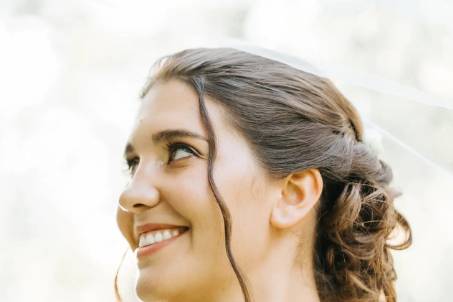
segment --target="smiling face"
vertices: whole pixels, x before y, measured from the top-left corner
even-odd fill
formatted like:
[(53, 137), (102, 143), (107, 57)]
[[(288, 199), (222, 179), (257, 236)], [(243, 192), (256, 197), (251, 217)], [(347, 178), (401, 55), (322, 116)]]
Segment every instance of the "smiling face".
[[(222, 215), (207, 181), (207, 160), (209, 151), (206, 132), (201, 121), (198, 106), (198, 95), (191, 87), (179, 80), (170, 80), (163, 82), (157, 82), (149, 91), (143, 101), (126, 149), (126, 158), (132, 166), (131, 180), (125, 191), (121, 194), (117, 217), (119, 228), (137, 254), (139, 273), (137, 292), (140, 298), (145, 301), (167, 300), (172, 301), (206, 301), (231, 285), (240, 293), (238, 284), (226, 254)], [(216, 137), (217, 154), (213, 167), (213, 176), (220, 193), (231, 214), (233, 228), (231, 246), (237, 263), (244, 272), (253, 271), (263, 262), (269, 251), (269, 220), (273, 201), (277, 198), (274, 184), (259, 165), (246, 140), (228, 124), (224, 110), (212, 99), (205, 97), (206, 106)], [(149, 232), (157, 228), (163, 232)]]

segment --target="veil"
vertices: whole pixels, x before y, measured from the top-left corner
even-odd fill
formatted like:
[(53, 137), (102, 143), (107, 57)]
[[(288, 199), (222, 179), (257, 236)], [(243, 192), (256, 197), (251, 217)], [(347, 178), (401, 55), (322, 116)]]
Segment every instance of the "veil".
[[(296, 56), (260, 47), (238, 40), (221, 40), (203, 44), (202, 47), (230, 47), (281, 62), (293, 67), (331, 80), (357, 109), (364, 124), (364, 140), (393, 170), (394, 178), (391, 185), (403, 194), (395, 200), (395, 206), (409, 221), (413, 234), (413, 244), (408, 250), (393, 252), (398, 279), (396, 283), (399, 301), (448, 301), (446, 288), (453, 280), (449, 272), (453, 271), (453, 262), (449, 256), (453, 249), (453, 237), (449, 234), (447, 222), (453, 218), (449, 210), (453, 210), (453, 198), (449, 191), (453, 184), (453, 146), (445, 143), (453, 132), (453, 101), (435, 97), (411, 87), (404, 86), (396, 82), (368, 74), (361, 74), (343, 69), (317, 65)], [(418, 273), (413, 273), (415, 266)]]
[[(413, 245), (407, 250), (393, 253), (398, 279), (396, 285), (400, 301), (448, 301), (445, 289), (453, 280), (449, 273), (453, 270), (453, 262), (449, 256), (453, 250), (453, 237), (449, 232), (447, 222), (453, 218), (449, 210), (453, 210), (453, 198), (449, 189), (453, 184), (453, 145), (447, 143), (453, 132), (453, 102), (441, 98), (437, 98), (411, 87), (404, 86), (393, 81), (366, 74), (359, 74), (343, 69), (315, 65), (296, 56), (254, 46), (240, 41), (231, 40), (218, 45), (222, 47), (231, 47), (278, 61), (313, 74), (330, 79), (358, 110), (364, 125), (364, 141), (385, 161), (392, 167), (394, 179), (391, 185), (403, 194), (395, 200), (395, 206), (409, 220), (413, 233)], [(417, 273), (412, 273), (416, 265)]]

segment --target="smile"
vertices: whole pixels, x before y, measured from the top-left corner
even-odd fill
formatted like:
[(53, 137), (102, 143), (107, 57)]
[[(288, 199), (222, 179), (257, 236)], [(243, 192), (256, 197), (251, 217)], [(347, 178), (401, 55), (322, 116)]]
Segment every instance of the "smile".
[(179, 229), (165, 229), (167, 230), (150, 231), (152, 232), (145, 233), (140, 235), (139, 242), (139, 248), (150, 245), (170, 239), (177, 236), (183, 232), (185, 230)]
[(156, 230), (144, 233), (139, 236), (139, 242), (137, 254), (139, 258), (147, 255), (151, 255), (174, 241), (189, 229), (187, 228), (173, 228), (169, 229), (164, 229)]

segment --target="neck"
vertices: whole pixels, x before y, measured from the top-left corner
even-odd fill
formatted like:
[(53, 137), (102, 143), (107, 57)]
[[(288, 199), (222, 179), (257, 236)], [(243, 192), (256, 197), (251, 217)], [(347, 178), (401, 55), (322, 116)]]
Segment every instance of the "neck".
[[(271, 270), (263, 266), (262, 268), (247, 276), (248, 280), (247, 287), (251, 296), (250, 302), (291, 302), (295, 301), (314, 302), (320, 302), (313, 274), (313, 271), (298, 269), (294, 269), (290, 272), (275, 267)], [(244, 297), (241, 291), (238, 281), (235, 280), (230, 283), (217, 286), (211, 286), (210, 289), (204, 292), (198, 292), (190, 298), (188, 296), (178, 297), (175, 301), (171, 300), (171, 302), (213, 301), (218, 302), (244, 301)], [(169, 299), (164, 302), (170, 302)]]
[(269, 267), (262, 267), (251, 276), (251, 289), (253, 296), (253, 301), (272, 302), (276, 301), (289, 302), (293, 301), (316, 302), (320, 301), (315, 282), (313, 270), (311, 263), (306, 263), (298, 266), (282, 265), (281, 260), (280, 260), (274, 264), (270, 263)]
[[(313, 266), (311, 261), (306, 261), (295, 266), (290, 260), (291, 257), (287, 257), (287, 263), (282, 263), (282, 257), (273, 259), (269, 259), (253, 270), (248, 270), (246, 277), (248, 281), (247, 288), (251, 296), (251, 302), (273, 302), (277, 301), (282, 302), (302, 301), (307, 302), (319, 302), (320, 300), (318, 293), (314, 276)], [(210, 287), (218, 290), (204, 292), (208, 295), (203, 295), (202, 301), (228, 302), (235, 301), (245, 301), (239, 285), (238, 281), (235, 279), (228, 283)], [(193, 301), (200, 301), (199, 296)]]

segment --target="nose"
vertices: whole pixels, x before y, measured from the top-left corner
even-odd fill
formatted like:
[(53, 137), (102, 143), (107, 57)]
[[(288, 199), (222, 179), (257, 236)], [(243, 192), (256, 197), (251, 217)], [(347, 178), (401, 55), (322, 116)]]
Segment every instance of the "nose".
[(137, 214), (155, 206), (159, 203), (160, 197), (159, 191), (156, 186), (151, 175), (146, 175), (143, 173), (139, 173), (139, 171), (135, 171), (137, 172), (125, 190), (121, 194), (119, 198), (119, 206), (125, 211), (131, 213)]

